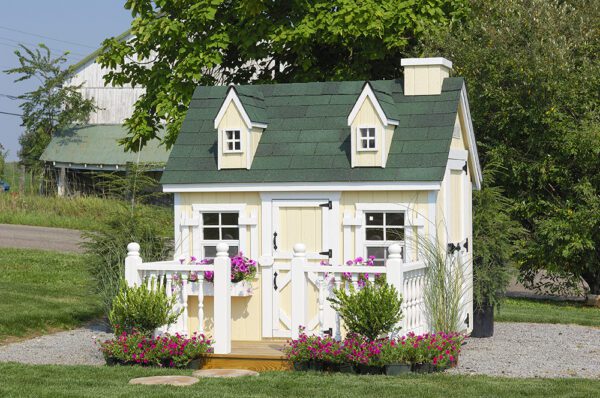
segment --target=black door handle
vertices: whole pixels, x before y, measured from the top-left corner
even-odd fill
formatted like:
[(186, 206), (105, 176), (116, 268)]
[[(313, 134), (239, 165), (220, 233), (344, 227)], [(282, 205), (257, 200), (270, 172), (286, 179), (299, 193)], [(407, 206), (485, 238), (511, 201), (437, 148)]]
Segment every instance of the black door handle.
[(277, 286), (277, 278), (278, 274), (276, 271), (274, 274), (273, 284), (275, 292), (276, 291), (278, 287)]
[(273, 246), (274, 250), (277, 250), (278, 246), (277, 245), (277, 234), (278, 236), (277, 232), (274, 232), (273, 235)]

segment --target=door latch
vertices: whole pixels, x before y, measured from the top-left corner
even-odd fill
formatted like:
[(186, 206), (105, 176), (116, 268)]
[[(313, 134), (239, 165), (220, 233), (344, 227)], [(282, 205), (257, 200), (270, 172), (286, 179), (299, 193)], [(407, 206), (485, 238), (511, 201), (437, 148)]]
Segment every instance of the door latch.
[(329, 209), (330, 211), (332, 208), (332, 202), (330, 199), (328, 202), (318, 205), (321, 207), (325, 207)]
[(321, 252), (319, 252), (319, 256), (320, 255), (328, 256), (331, 260), (332, 256), (332, 249), (329, 249), (329, 250)]
[(273, 246), (274, 250), (277, 250), (278, 249), (277, 242), (277, 236), (278, 236), (277, 232), (274, 232), (273, 235)]

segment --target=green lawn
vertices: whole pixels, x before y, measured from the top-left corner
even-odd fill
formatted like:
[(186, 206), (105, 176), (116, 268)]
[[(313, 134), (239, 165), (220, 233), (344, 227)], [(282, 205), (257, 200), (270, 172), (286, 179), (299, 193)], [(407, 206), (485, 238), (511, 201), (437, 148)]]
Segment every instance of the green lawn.
[(600, 389), (600, 380), (566, 379), (513, 379), (476, 376), (428, 375), (411, 375), (403, 377), (332, 375), (312, 373), (273, 372), (262, 374), (257, 378), (225, 379), (204, 379), (192, 386), (184, 387), (152, 386), (134, 386), (126, 384), (130, 378), (154, 375), (177, 374), (191, 375), (191, 371), (179, 371), (123, 367), (55, 366), (39, 366), (12, 364), (0, 364), (0, 396), (39, 397), (127, 397), (132, 396), (155, 397), (283, 397), (358, 397), (362, 396), (393, 397), (549, 397), (557, 396), (584, 397), (595, 397)]
[(74, 327), (99, 315), (101, 311), (99, 299), (91, 293), (91, 279), (86, 267), (85, 256), (44, 251), (1, 248), (0, 253), (0, 343), (11, 338), (39, 334), (50, 329), (66, 329)]
[(519, 298), (508, 298), (501, 306), (499, 310), (495, 315), (495, 319), (500, 322), (521, 322), (544, 323), (576, 324), (590, 326), (600, 327), (600, 308), (590, 307), (586, 306), (582, 303), (572, 302), (560, 302), (548, 300), (538, 300)]
[[(51, 196), (26, 195), (13, 192), (6, 194), (0, 194), (0, 223), (42, 226), (49, 227), (58, 227), (85, 230), (96, 230), (107, 218), (116, 207), (124, 204), (120, 201), (95, 197), (83, 197), (63, 198)], [(172, 207), (144, 206), (145, 210), (151, 212), (152, 216), (161, 220), (166, 232), (172, 234), (173, 212)]]

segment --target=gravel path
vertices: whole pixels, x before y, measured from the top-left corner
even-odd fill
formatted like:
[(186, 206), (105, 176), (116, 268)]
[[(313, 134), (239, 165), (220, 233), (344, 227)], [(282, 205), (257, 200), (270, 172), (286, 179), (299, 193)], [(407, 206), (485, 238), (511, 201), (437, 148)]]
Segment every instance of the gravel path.
[(104, 325), (99, 323), (92, 323), (82, 328), (52, 334), (0, 347), (0, 362), (17, 362), (31, 364), (89, 365), (101, 365), (105, 363), (103, 357), (95, 343), (97, 339), (104, 340), (112, 337)]
[(83, 249), (79, 246), (82, 241), (81, 231), (69, 229), (19, 225), (0, 224), (0, 247), (17, 248), (25, 248), (60, 251), (67, 252), (82, 253)]
[[(449, 371), (450, 373), (473, 374), (482, 374), (494, 376), (517, 377), (573, 377), (600, 378), (600, 329), (573, 325), (532, 324), (528, 323), (495, 323), (495, 335), (491, 338), (479, 339), (471, 338), (463, 348), (458, 367)], [(96, 339), (104, 340), (112, 336), (101, 324), (91, 324), (83, 328), (58, 333), (0, 347), (0, 362), (12, 361), (31, 364), (102, 365), (104, 361), (95, 344)]]
[(449, 372), (467, 374), (482, 374), (494, 376), (519, 377), (571, 377), (600, 378), (600, 329), (574, 325), (564, 325), (521, 323), (495, 323), (494, 336), (490, 338), (471, 338), (463, 348), (459, 361), (459, 366)]

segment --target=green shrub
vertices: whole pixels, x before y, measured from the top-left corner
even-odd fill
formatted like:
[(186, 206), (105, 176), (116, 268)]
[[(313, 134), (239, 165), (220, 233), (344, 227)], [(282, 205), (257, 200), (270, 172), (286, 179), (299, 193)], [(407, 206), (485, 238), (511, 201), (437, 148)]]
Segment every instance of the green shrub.
[(113, 301), (112, 309), (109, 315), (109, 320), (116, 334), (139, 332), (144, 335), (151, 336), (155, 329), (163, 325), (169, 325), (175, 322), (183, 310), (174, 311), (174, 307), (176, 303), (177, 297), (175, 296), (168, 297), (164, 285), (153, 279), (148, 287), (148, 283), (144, 283), (140, 286), (129, 287), (123, 280), (121, 280), (119, 292)]
[(368, 283), (357, 291), (351, 283), (348, 289), (344, 287), (334, 289), (334, 297), (327, 299), (332, 303), (332, 307), (337, 311), (344, 322), (349, 332), (358, 334), (373, 340), (383, 335), (397, 331), (396, 325), (402, 318), (402, 312), (401, 308), (402, 298), (394, 287), (384, 282)]

